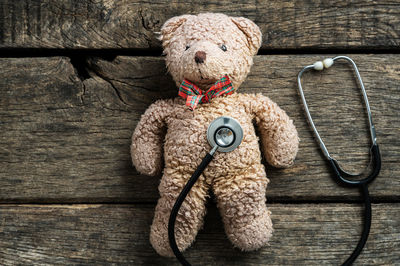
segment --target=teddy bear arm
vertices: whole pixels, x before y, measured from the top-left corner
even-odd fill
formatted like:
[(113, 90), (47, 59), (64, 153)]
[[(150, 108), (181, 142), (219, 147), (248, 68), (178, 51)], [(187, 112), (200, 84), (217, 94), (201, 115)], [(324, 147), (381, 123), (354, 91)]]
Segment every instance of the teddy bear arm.
[(151, 105), (142, 116), (132, 136), (131, 155), (133, 164), (140, 173), (152, 176), (158, 175), (161, 173), (163, 164), (163, 142), (165, 135), (166, 123), (166, 119), (172, 107), (166, 100), (159, 100)]
[(298, 134), (293, 122), (283, 110), (275, 103), (268, 98), (260, 94), (253, 101), (253, 111), (255, 115), (255, 119), (259, 130), (263, 152), (269, 164), (275, 167), (287, 167), (292, 164), (297, 154), (299, 142)]

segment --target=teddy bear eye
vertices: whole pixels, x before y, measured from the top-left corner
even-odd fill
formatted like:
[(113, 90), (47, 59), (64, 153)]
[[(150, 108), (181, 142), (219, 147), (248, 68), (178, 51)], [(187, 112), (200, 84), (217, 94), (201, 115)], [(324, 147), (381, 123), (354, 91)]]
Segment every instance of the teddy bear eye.
[(220, 47), (224, 52), (227, 51), (227, 48), (223, 43)]
[(187, 45), (186, 44), (185, 51), (189, 49), (190, 47), (191, 46)]

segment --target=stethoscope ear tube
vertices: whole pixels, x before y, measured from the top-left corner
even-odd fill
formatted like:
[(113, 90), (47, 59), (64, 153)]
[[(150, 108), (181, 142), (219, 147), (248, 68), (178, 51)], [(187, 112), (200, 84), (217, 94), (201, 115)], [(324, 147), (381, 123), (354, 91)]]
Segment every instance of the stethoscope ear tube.
[(374, 160), (374, 168), (372, 173), (371, 174), (372, 179), (369, 181), (367, 182), (370, 182), (377, 177), (381, 169), (381, 157), (380, 150), (378, 144), (373, 144), (371, 150)]

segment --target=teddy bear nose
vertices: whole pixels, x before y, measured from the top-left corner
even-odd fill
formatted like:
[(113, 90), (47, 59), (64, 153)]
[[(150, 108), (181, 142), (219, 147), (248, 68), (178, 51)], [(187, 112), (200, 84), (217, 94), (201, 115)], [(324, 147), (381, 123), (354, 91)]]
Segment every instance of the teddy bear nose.
[(206, 57), (206, 53), (203, 51), (197, 51), (195, 54), (195, 62), (198, 63), (203, 63), (205, 61)]

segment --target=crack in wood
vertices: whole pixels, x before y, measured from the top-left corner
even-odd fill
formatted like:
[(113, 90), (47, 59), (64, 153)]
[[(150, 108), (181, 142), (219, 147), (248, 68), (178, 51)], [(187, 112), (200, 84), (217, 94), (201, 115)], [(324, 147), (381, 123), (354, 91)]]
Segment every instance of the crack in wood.
[(111, 79), (102, 74), (94, 68), (90, 69), (100, 78), (107, 82), (113, 88), (116, 95), (121, 103), (126, 106), (132, 106), (132, 105), (126, 102), (123, 98), (119, 90), (113, 83)]

